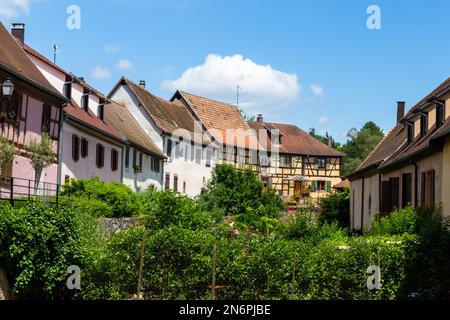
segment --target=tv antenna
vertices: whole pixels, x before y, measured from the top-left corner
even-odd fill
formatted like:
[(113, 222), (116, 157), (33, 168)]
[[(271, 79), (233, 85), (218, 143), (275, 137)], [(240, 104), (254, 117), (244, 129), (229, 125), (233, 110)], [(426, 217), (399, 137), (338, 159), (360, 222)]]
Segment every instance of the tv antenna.
[(61, 49), (60, 45), (56, 44), (53, 44), (52, 48), (53, 47), (54, 58), (53, 60), (54, 64), (56, 64), (56, 60), (57, 54)]
[(249, 94), (245, 92), (242, 92), (243, 89), (238, 85), (237, 84), (236, 101), (236, 105), (239, 110), (240, 108), (240, 104), (246, 102), (250, 102), (247, 100), (245, 101), (241, 100), (241, 96)]

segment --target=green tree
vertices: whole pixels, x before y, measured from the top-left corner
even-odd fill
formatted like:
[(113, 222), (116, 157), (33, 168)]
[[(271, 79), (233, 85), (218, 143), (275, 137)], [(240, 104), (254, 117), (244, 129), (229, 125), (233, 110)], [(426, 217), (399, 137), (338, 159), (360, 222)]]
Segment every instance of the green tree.
[(0, 171), (2, 166), (13, 161), (15, 157), (18, 153), (17, 150), (11, 142), (6, 139), (2, 137), (0, 137)]
[(327, 132), (325, 136), (321, 135), (317, 133), (315, 128), (311, 128), (309, 131), (309, 135), (310, 135), (319, 141), (323, 143), (328, 145), (329, 139), (331, 139), (332, 144), (332, 148), (336, 149), (337, 150), (341, 150), (342, 147), (340, 143), (335, 141), (331, 135)]
[(32, 166), (35, 172), (35, 192), (39, 186), (39, 185), (43, 170), (47, 167), (55, 163), (56, 159), (56, 155), (53, 149), (53, 143), (48, 134), (44, 133), (41, 138), (41, 142), (39, 143), (35, 140), (30, 141), (27, 147), (28, 151), (28, 155)]
[(370, 121), (365, 124), (359, 131), (355, 127), (349, 131), (347, 135), (348, 139), (345, 145), (343, 145), (342, 150), (346, 156), (344, 159), (341, 169), (341, 175), (346, 176), (354, 172), (357, 168), (379, 143), (384, 137), (384, 133), (374, 122)]

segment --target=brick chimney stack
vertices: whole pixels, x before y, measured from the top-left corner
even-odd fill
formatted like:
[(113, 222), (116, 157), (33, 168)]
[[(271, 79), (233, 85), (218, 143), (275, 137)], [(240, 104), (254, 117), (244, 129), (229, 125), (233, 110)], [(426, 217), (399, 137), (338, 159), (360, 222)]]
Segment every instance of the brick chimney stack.
[(23, 45), (25, 38), (25, 24), (23, 23), (12, 23), (12, 25), (11, 34), (18, 39)]
[(397, 102), (397, 124), (400, 123), (401, 119), (405, 116), (405, 105), (406, 103), (402, 101), (398, 101), (400, 102)]

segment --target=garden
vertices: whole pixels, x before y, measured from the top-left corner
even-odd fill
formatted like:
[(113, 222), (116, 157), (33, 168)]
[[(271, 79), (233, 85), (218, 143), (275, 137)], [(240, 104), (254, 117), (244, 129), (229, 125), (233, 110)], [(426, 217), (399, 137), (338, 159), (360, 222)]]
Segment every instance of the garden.
[[(13, 295), (18, 299), (70, 300), (173, 299), (206, 300), (311, 300), (448, 299), (450, 290), (450, 236), (448, 222), (439, 214), (439, 210), (406, 208), (376, 219), (371, 227), (356, 235), (348, 229), (348, 191), (333, 193), (322, 201), (319, 212), (311, 206), (301, 206), (296, 213), (287, 214), (284, 204), (274, 191), (264, 191), (261, 183), (251, 171), (237, 171), (232, 166), (218, 165), (208, 186), (198, 198), (192, 199), (171, 191), (148, 191), (137, 194), (119, 183), (105, 183), (98, 180), (74, 181), (65, 187), (59, 206), (36, 203), (29, 203), (14, 207), (7, 203), (0, 203), (0, 266), (4, 269)], [(143, 223), (109, 233), (101, 228), (100, 219), (138, 218)], [(68, 266), (78, 266), (81, 271), (81, 289), (72, 291), (67, 287)], [(381, 269), (380, 286), (373, 290), (368, 289), (369, 266), (377, 266)]]

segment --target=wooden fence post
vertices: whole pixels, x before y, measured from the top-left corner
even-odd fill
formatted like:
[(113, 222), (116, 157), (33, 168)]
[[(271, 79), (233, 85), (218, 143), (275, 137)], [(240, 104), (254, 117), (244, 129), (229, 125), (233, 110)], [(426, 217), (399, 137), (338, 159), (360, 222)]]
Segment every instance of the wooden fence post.
[(145, 241), (147, 237), (148, 231), (148, 229), (145, 229), (141, 245), (140, 265), (139, 268), (138, 278), (137, 295), (139, 299), (140, 295), (142, 288), (141, 289), (142, 283), (142, 277), (144, 260), (145, 246)]
[(217, 252), (217, 248), (216, 243), (213, 244), (212, 253), (212, 276), (211, 295), (211, 300), (216, 300), (216, 268)]

